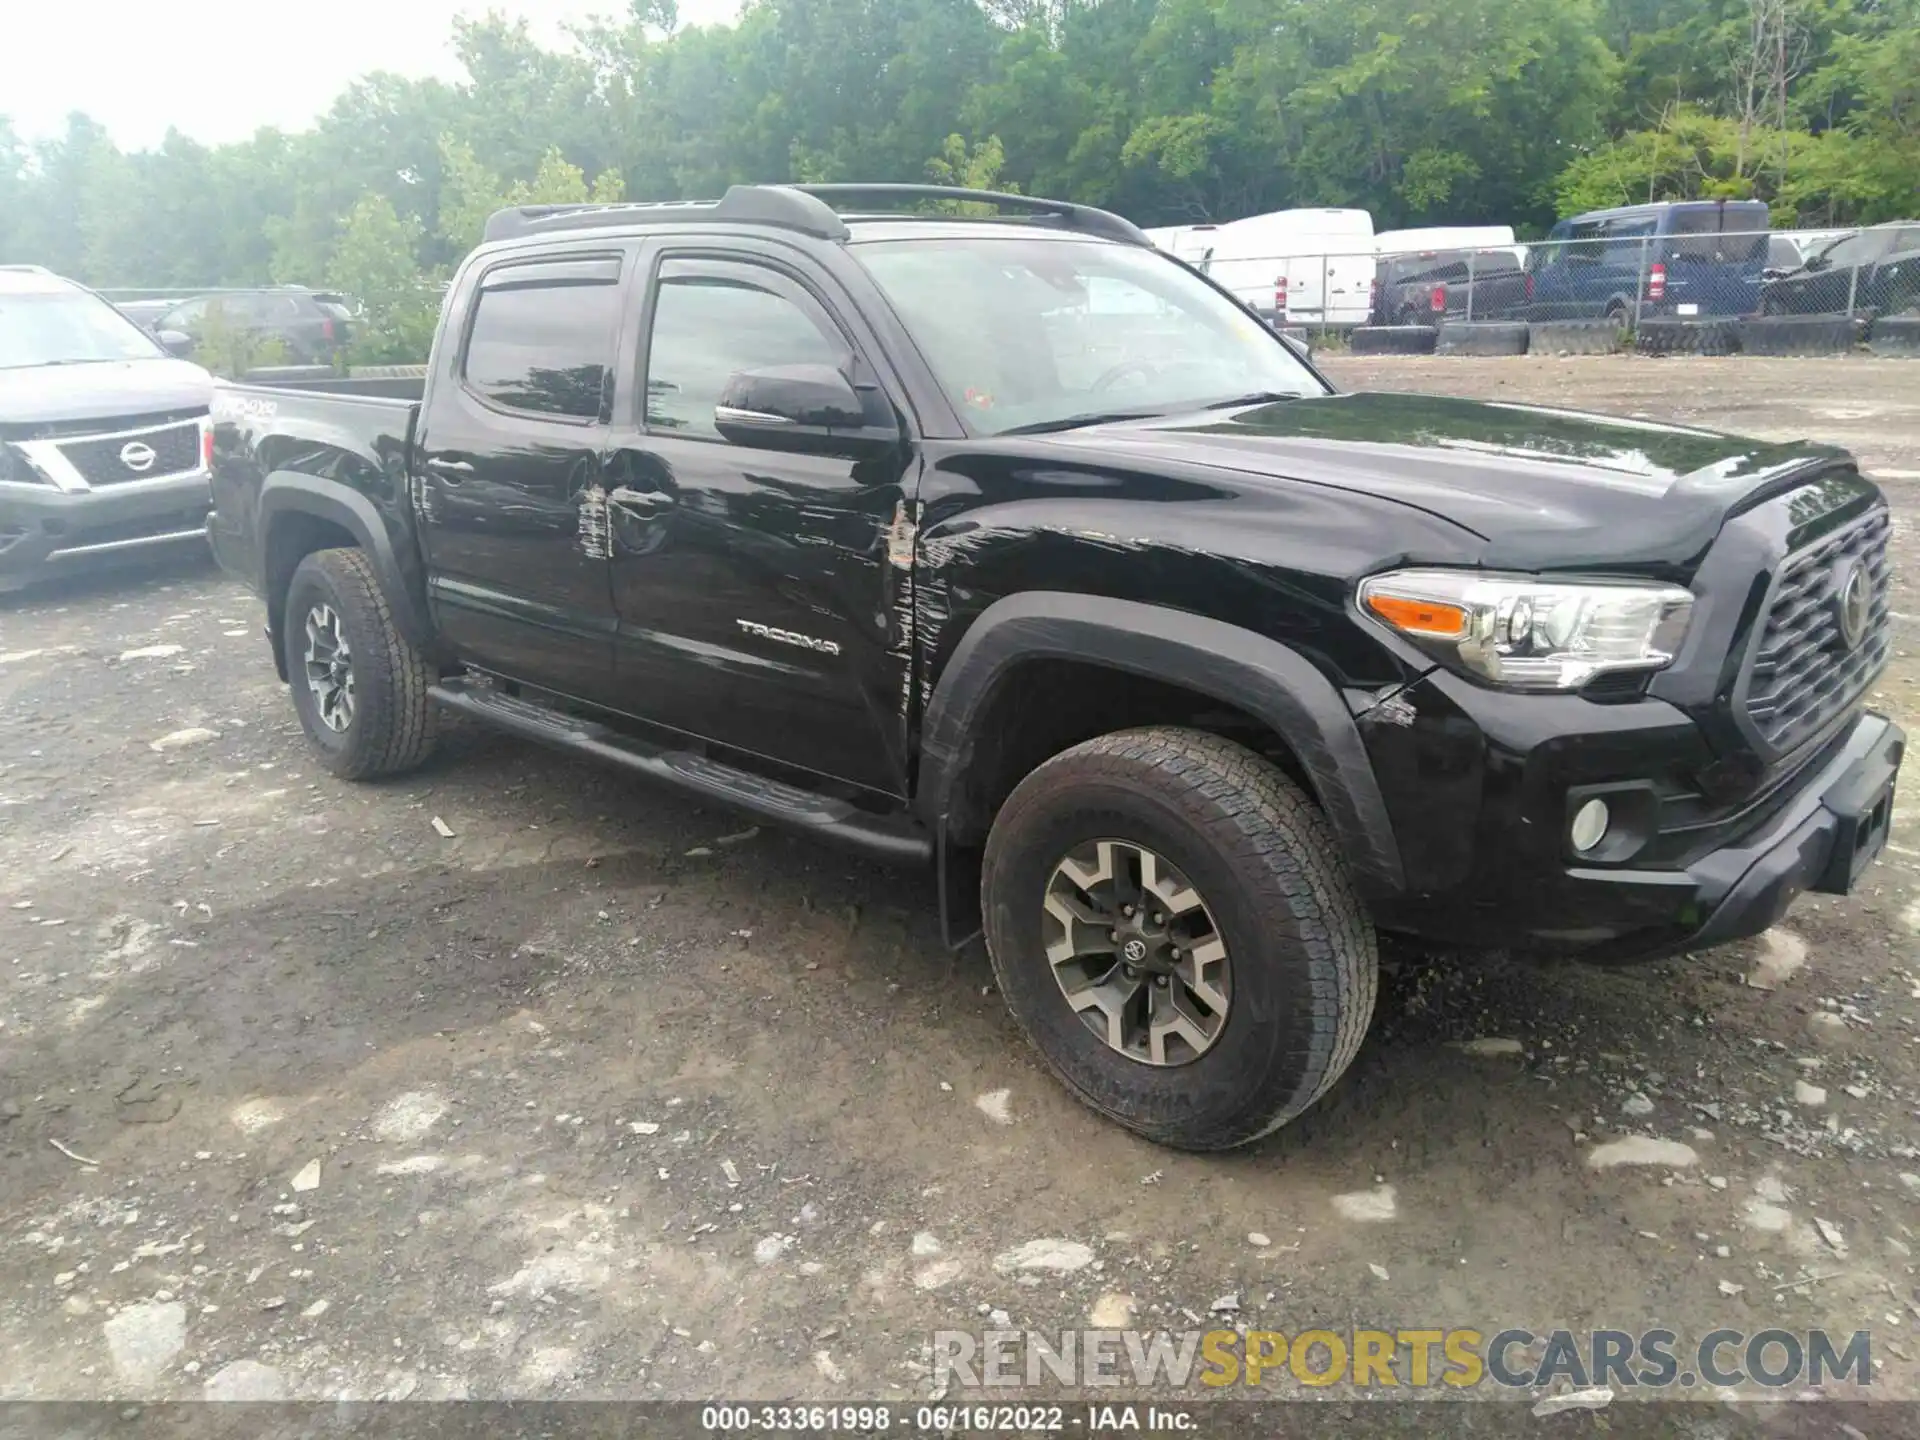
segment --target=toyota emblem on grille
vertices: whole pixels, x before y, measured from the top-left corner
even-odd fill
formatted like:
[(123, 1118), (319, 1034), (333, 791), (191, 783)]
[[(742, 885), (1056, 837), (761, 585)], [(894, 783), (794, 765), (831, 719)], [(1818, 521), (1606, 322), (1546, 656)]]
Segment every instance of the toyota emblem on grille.
[(119, 459), (128, 470), (138, 473), (143, 473), (151, 468), (157, 459), (156, 452), (144, 442), (133, 441), (123, 446), (119, 452)]
[(1871, 616), (1872, 596), (1869, 571), (1856, 561), (1848, 564), (1835, 576), (1835, 616), (1842, 646), (1849, 651), (1856, 649), (1865, 639)]

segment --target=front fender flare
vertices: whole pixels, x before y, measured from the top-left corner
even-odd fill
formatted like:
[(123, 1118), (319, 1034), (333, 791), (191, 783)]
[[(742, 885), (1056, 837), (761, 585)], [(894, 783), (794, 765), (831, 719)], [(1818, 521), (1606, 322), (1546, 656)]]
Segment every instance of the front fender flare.
[(1000, 681), (1016, 663), (1037, 658), (1057, 658), (1097, 664), (1184, 686), (1244, 711), (1269, 725), (1299, 761), (1363, 894), (1386, 899), (1404, 892), (1405, 882), (1396, 836), (1358, 727), (1337, 688), (1307, 658), (1285, 644), (1225, 622), (1138, 602), (1060, 592), (1025, 592), (995, 602), (973, 623), (956, 648), (930, 699), (923, 727), (918, 804), (924, 821), (943, 834), (954, 790), (972, 758), (976, 724)]

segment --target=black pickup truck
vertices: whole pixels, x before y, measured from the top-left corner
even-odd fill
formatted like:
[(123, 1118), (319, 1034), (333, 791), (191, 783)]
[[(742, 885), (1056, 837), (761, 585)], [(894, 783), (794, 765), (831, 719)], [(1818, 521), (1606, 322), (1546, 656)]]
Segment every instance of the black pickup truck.
[(353, 779), (406, 770), (428, 757), (441, 706), (891, 860), (934, 865), (949, 940), (984, 934), (1003, 994), (1045, 1059), (1087, 1103), (1157, 1141), (1219, 1149), (1267, 1134), (1315, 1102), (1359, 1049), (1376, 995), (1376, 928), (1456, 946), (1542, 948), (1614, 961), (1663, 956), (1764, 931), (1802, 890), (1845, 893), (1884, 844), (1904, 736), (1863, 702), (1889, 655), (1888, 505), (1843, 452), (1537, 408), (1400, 394), (1341, 394), (1237, 302), (1112, 215), (1060, 202), (911, 187), (738, 187), (716, 204), (515, 209), (499, 214), (451, 287), (425, 381), (384, 394), (229, 386), (215, 397), (214, 548), (265, 600), (271, 649), (306, 731), (333, 772)]

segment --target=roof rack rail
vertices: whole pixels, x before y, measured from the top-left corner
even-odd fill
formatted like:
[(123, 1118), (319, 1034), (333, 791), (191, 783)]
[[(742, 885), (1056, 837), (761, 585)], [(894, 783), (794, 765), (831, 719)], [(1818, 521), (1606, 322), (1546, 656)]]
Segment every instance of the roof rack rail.
[(1017, 214), (1002, 218), (1034, 220), (1141, 247), (1153, 248), (1151, 239), (1130, 221), (1104, 210), (1048, 198), (928, 184), (886, 183), (836, 183), (812, 185), (735, 185), (718, 201), (640, 202), (526, 205), (497, 211), (487, 222), (483, 239), (493, 241), (540, 233), (700, 219), (774, 226), (833, 241), (845, 241), (851, 232), (832, 202), (875, 200), (908, 204), (934, 201), (991, 205)]
[(787, 187), (825, 202), (872, 199), (920, 202), (932, 200), (993, 205), (1002, 210), (1013, 210), (1072, 229), (1137, 246), (1154, 248), (1151, 239), (1133, 223), (1108, 211), (1049, 198), (927, 184), (887, 183), (830, 183)]
[(846, 239), (849, 233), (843, 221), (825, 202), (790, 186), (734, 185), (718, 200), (659, 202), (561, 204), (518, 206), (496, 212), (487, 221), (483, 240), (492, 241), (539, 233), (699, 219), (770, 225), (836, 241)]

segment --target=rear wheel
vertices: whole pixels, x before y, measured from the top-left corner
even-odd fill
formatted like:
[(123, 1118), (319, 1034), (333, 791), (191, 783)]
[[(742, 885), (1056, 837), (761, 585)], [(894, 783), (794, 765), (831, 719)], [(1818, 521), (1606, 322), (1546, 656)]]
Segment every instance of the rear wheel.
[(1319, 811), (1281, 771), (1239, 745), (1202, 732), (1161, 727), (1100, 737), (1049, 760), (1019, 785), (996, 818), (986, 849), (982, 897), (993, 968), (1017, 1021), (1053, 1070), (1090, 1106), (1152, 1140), (1189, 1150), (1220, 1150), (1256, 1139), (1300, 1114), (1330, 1087), (1355, 1056), (1372, 1014), (1378, 966), (1374, 935)]
[(426, 760), (436, 742), (438, 713), (427, 693), (434, 677), (431, 666), (398, 630), (367, 555), (351, 548), (310, 553), (298, 564), (288, 588), (282, 643), (294, 704), (304, 730), (330, 772), (345, 779), (362, 779), (408, 771)]

